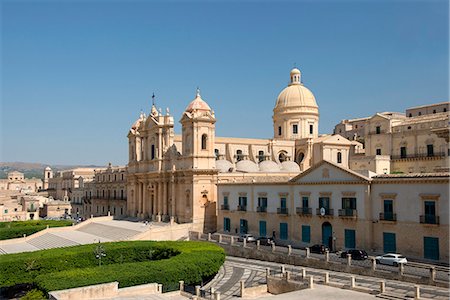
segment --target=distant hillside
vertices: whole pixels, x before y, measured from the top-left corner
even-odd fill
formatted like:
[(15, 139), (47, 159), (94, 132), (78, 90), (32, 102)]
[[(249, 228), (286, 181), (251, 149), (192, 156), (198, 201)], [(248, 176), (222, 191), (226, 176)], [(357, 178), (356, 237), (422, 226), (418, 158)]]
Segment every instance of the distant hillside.
[(4, 179), (7, 178), (7, 173), (13, 171), (18, 171), (24, 173), (25, 178), (39, 178), (43, 179), (43, 172), (46, 167), (50, 166), (54, 172), (69, 169), (80, 167), (96, 168), (100, 168), (102, 166), (88, 165), (50, 165), (39, 163), (15, 162), (0, 162), (0, 179)]

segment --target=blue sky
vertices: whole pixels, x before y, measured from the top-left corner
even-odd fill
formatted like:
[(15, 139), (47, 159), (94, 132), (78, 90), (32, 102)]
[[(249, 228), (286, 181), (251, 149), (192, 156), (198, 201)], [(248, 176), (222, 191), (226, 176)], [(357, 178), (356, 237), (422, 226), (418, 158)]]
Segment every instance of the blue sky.
[(196, 86), (200, 87), (202, 96), (216, 112), (216, 135), (221, 136), (268, 138), (273, 137), (272, 112), (277, 95), (288, 83), (290, 69), (295, 65), (301, 70), (304, 84), (314, 92), (320, 111), (320, 133), (331, 133), (336, 123), (343, 119), (366, 116), (383, 111), (403, 111), (408, 107), (449, 100), (449, 1), (261, 1), (76, 1), (14, 1), (2, 0), (1, 5), (1, 161), (22, 161), (52, 164), (126, 164), (128, 156), (126, 134), (142, 108), (147, 114), (151, 104), (151, 95), (155, 91), (157, 107), (168, 108), (176, 121), (175, 132), (180, 133), (179, 119), (183, 110), (194, 97)]

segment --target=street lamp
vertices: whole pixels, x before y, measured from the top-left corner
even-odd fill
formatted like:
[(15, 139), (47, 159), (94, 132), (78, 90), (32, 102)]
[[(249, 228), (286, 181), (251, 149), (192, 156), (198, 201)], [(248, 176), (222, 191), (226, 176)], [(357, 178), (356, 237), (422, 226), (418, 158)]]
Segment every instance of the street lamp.
[(106, 257), (106, 252), (102, 245), (101, 245), (99, 240), (99, 245), (95, 248), (94, 253), (97, 260), (98, 258), (99, 264), (100, 267), (101, 265), (101, 259), (104, 257)]

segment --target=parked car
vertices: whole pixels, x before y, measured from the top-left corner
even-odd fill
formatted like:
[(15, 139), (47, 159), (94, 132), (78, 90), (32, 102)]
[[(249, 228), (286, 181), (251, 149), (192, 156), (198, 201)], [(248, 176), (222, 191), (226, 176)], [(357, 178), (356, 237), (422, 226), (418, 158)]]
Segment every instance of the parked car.
[(260, 245), (269, 246), (273, 244), (274, 243), (273, 238), (269, 237), (259, 237), (258, 236), (257, 241), (260, 241)]
[(245, 239), (247, 243), (252, 242), (256, 242), (256, 238), (251, 234), (241, 234), (238, 239), (239, 241), (243, 242)]
[(310, 252), (312, 253), (316, 253), (323, 254), (328, 250), (329, 252), (329, 248), (326, 246), (322, 244), (316, 244), (310, 247), (308, 248), (310, 248)]
[(368, 254), (364, 250), (352, 249), (351, 250), (343, 251), (341, 254), (341, 258), (346, 258), (348, 253), (349, 254), (350, 254), (352, 259), (357, 260), (365, 260), (368, 258)]
[(407, 261), (406, 257), (400, 254), (388, 253), (381, 256), (377, 256), (375, 259), (377, 264), (383, 264), (397, 266), (401, 263), (401, 264), (405, 264), (408, 262)]

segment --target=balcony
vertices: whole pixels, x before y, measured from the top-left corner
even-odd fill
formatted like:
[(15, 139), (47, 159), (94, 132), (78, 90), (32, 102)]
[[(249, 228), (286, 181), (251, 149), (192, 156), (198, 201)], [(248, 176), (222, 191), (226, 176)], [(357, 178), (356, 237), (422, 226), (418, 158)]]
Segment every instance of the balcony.
[(245, 205), (238, 205), (237, 208), (238, 211), (247, 211), (247, 206)]
[(312, 215), (312, 208), (308, 207), (296, 207), (296, 213), (299, 215)]
[(395, 160), (406, 159), (412, 159), (431, 158), (438, 158), (447, 156), (447, 153), (445, 152), (436, 152), (432, 153), (425, 153), (417, 154), (399, 155), (391, 155), (391, 159)]
[(433, 215), (421, 215), (420, 218), (420, 223), (423, 224), (439, 224), (439, 216)]
[(277, 208), (277, 214), (283, 214), (287, 215), (288, 213), (288, 208), (284, 207), (280, 207), (282, 208)]
[(267, 207), (265, 206), (258, 206), (257, 208), (257, 212), (267, 212)]
[(356, 217), (357, 215), (357, 210), (355, 209), (339, 209), (338, 212), (339, 217)]
[(229, 210), (229, 204), (222, 204), (221, 206), (221, 210)]
[[(333, 216), (334, 214), (334, 209), (323, 208), (323, 216)], [(322, 216), (321, 209), (322, 208), (317, 208), (316, 211), (316, 215), (321, 216)]]
[(385, 213), (380, 213), (379, 216), (379, 220), (384, 221), (396, 221), (397, 219), (396, 214), (395, 214), (391, 212), (383, 212)]

